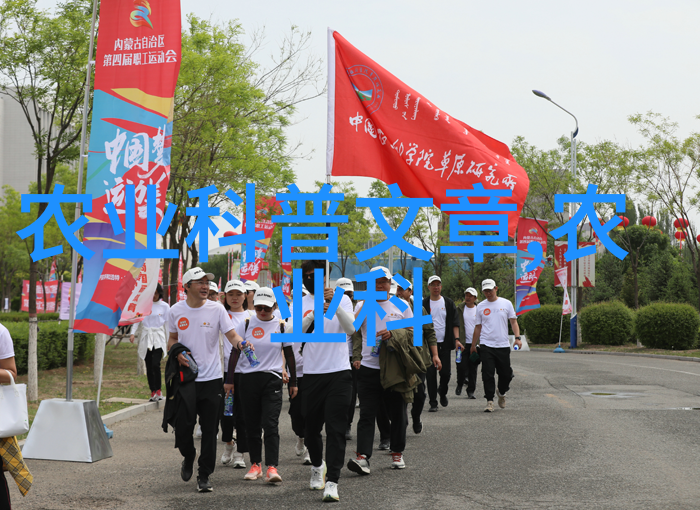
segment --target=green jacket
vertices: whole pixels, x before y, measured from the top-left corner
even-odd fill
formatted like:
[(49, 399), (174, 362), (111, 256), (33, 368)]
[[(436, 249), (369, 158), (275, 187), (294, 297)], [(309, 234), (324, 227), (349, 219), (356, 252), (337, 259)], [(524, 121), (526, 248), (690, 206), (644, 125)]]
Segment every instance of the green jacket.
[[(418, 348), (421, 353), (426, 368), (432, 366), (432, 357), (429, 346), (437, 346), (437, 342), (433, 323), (431, 322), (423, 326), (423, 346)], [(423, 308), (423, 315), (430, 315), (425, 308)]]

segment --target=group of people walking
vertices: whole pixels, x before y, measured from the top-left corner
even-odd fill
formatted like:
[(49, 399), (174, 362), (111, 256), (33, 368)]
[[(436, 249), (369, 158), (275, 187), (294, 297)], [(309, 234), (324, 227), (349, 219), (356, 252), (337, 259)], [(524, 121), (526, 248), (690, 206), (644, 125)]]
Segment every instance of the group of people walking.
[[(494, 280), (482, 281), (483, 300), (477, 304), (478, 292), (470, 286), (459, 306), (443, 294), (440, 276), (431, 276), (428, 281), (429, 295), (420, 303), (413, 303), (412, 288), (397, 287), (396, 295), (403, 301), (389, 300), (393, 277), (387, 268), (375, 267), (384, 275), (374, 283), (384, 299), (376, 300), (383, 313), (361, 311), (367, 303), (355, 302), (353, 282), (343, 277), (336, 284), (344, 293), (332, 317), (326, 312), (337, 290), (316, 284), (317, 278), (325, 280), (325, 261), (305, 261), (302, 265), (303, 283), (302, 324), (294, 324), (292, 317), (282, 320), (272, 289), (236, 280), (228, 281), (220, 301), (213, 275), (195, 267), (182, 276), (186, 299), (168, 308), (160, 299), (162, 288), (154, 295), (154, 316), (140, 326), (139, 353), (146, 363), (152, 400), (161, 398), (160, 362), (163, 351), (169, 354), (165, 372), (167, 398), (162, 428), (175, 428), (175, 445), (182, 455), (181, 476), (184, 481), (192, 479), (197, 452), (193, 438), (197, 420), (201, 429), (197, 484), (199, 492), (212, 492), (210, 475), (215, 471), (218, 429), (224, 444), (221, 464), (246, 469), (245, 452), (251, 464), (243, 479), (278, 483), (282, 481), (279, 465), (279, 421), (285, 392), (290, 400), (289, 413), (296, 440), (295, 451), (311, 469), (310, 489), (323, 490), (323, 501), (339, 501), (338, 484), (345, 457), (347, 441), (351, 441), (356, 402), (359, 398), (359, 417), (356, 428), (356, 456), (347, 462), (347, 469), (361, 476), (369, 475), (377, 427), (380, 435), (380, 449), (390, 449), (392, 469), (406, 468), (405, 453), (409, 403), (414, 434), (423, 433), (422, 413), (427, 395), (430, 413), (448, 405), (448, 386), (451, 375), (452, 351), (457, 350), (457, 396), (466, 384), (467, 398), (475, 399), (477, 362), (481, 362), (487, 413), (494, 411), (494, 397), (503, 409), (512, 376), (508, 321), (520, 346), (519, 329), (511, 302), (498, 297)], [(423, 326), (423, 346), (413, 346), (413, 327), (392, 327), (391, 322), (411, 319), (420, 305), (422, 315), (432, 315), (432, 323)], [(323, 332), (344, 335), (348, 342), (298, 342), (298, 333), (311, 333), (320, 322), (314, 316), (322, 313)], [(155, 331), (167, 323), (168, 339), (164, 349), (164, 335)], [(315, 299), (316, 288), (323, 289), (322, 300)], [(324, 310), (315, 310), (315, 302), (324, 302)], [(325, 426), (325, 454), (322, 432)]]

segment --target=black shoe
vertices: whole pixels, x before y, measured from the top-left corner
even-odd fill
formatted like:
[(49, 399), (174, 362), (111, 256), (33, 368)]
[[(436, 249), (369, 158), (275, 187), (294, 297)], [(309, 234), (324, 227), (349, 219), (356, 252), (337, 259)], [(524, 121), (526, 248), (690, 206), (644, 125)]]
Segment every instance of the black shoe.
[(346, 440), (352, 440), (351, 427), (348, 427), (346, 431), (345, 436)]
[(431, 405), (430, 409), (429, 407), (429, 412), (436, 412), (438, 411), (438, 407), (436, 403), (435, 405)]
[(380, 440), (380, 442), (378, 446), (378, 450), (389, 450), (390, 448), (390, 440), (388, 439), (384, 440)]
[(207, 477), (197, 477), (198, 492), (203, 493), (208, 493), (213, 491), (213, 488)]
[(190, 480), (193, 474), (193, 466), (196, 455), (196, 449), (195, 453), (189, 461), (187, 458), (183, 459), (181, 467), (181, 476), (182, 480), (186, 482)]
[(417, 421), (413, 420), (413, 430), (415, 434), (419, 434), (421, 433), (423, 429), (423, 425), (421, 420), (420, 419)]
[(467, 395), (468, 399), (475, 399), (474, 393), (472, 392), (468, 392)]
[(448, 405), (448, 399), (446, 394), (440, 396), (440, 403), (442, 407), (447, 407)]
[(460, 396), (462, 392), (462, 386), (461, 384), (457, 386), (455, 391), (455, 395)]

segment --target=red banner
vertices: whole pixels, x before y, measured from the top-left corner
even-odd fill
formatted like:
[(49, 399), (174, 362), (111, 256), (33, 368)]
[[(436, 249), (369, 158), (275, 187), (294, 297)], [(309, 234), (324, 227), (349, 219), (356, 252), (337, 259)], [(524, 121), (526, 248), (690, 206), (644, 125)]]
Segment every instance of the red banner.
[[(57, 279), (52, 281), (45, 281), (43, 287), (41, 282), (36, 282), (36, 305), (37, 313), (54, 312), (56, 311), (56, 301), (58, 289), (58, 283)], [(21, 303), (21, 311), (29, 312), (29, 280), (23, 280)], [(44, 296), (44, 287), (45, 287), (47, 296)]]
[[(458, 202), (456, 197), (446, 197), (447, 189), (470, 189), (479, 182), (486, 189), (511, 189), (513, 197), (500, 199), (501, 204), (517, 204), (517, 210), (508, 214), (508, 235), (514, 238), (520, 213), (529, 188), (529, 179), (524, 169), (517, 164), (506, 145), (456, 119), (404, 83), (350, 44), (337, 32), (329, 31), (329, 67), (327, 173), (337, 176), (365, 176), (380, 179), (388, 184), (398, 183), (405, 197), (432, 197), (435, 205)], [(486, 198), (475, 198), (471, 203), (488, 203)]]
[(565, 253), (568, 247), (568, 241), (555, 241), (554, 256), (555, 282), (555, 287), (561, 287), (561, 284), (557, 270), (566, 267), (567, 271), (566, 273), (567, 279), (566, 287), (571, 287), (571, 262), (566, 262), (565, 257)]
[[(537, 220), (533, 218), (520, 218), (518, 223), (517, 236), (516, 301), (516, 314), (520, 315), (533, 309), (539, 308), (540, 304), (536, 290), (537, 281), (544, 267), (547, 249), (547, 232), (548, 222), (544, 220)], [(538, 266), (532, 271), (524, 270), (534, 259), (534, 254), (528, 253), (528, 245), (532, 242), (540, 243), (542, 250), (542, 259)]]
[[(256, 231), (263, 231), (265, 236), (264, 239), (256, 243), (255, 256), (255, 261), (247, 263), (245, 250), (242, 251), (242, 257), (240, 269), (240, 279), (256, 281), (261, 270), (266, 268), (264, 260), (268, 250), (269, 246), (276, 224), (271, 221), (272, 215), (281, 215), (282, 211), (281, 207), (275, 197), (269, 196), (258, 197), (256, 204), (256, 214), (255, 227)], [(244, 234), (246, 231), (246, 219), (244, 213), (243, 230)]]

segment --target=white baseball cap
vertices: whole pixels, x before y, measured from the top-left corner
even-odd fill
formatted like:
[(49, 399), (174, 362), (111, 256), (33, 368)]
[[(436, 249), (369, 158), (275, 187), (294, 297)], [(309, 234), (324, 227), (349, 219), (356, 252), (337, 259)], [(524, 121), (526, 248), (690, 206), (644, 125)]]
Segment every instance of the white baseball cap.
[(256, 282), (250, 281), (245, 281), (244, 284), (246, 291), (254, 291), (254, 292), (260, 289), (260, 287)]
[(437, 281), (441, 282), (441, 278), (440, 277), (436, 275), (432, 275), (428, 280), (428, 285), (430, 285), (433, 281)]
[(388, 278), (390, 281), (392, 278), (392, 276), (390, 272), (387, 267), (381, 266), (375, 266), (369, 271), (371, 272), (376, 270), (380, 270), (384, 273), (384, 277)]
[(400, 283), (398, 283), (397, 281), (397, 288), (400, 288), (404, 290), (408, 290), (412, 288), (412, 285), (410, 281), (409, 284), (405, 289)]
[(194, 267), (187, 271), (183, 276), (182, 282), (183, 286), (193, 280), (199, 280), (207, 276), (208, 280), (214, 280), (214, 274), (210, 273), (206, 273), (199, 267)]
[(254, 306), (262, 305), (265, 306), (273, 307), (276, 301), (274, 294), (271, 288), (267, 287), (259, 287), (256, 291), (254, 299)]
[(354, 286), (352, 282), (349, 278), (341, 278), (336, 281), (336, 287), (340, 287), (341, 288), (345, 291), (350, 291), (354, 292)]
[(228, 281), (225, 287), (225, 293), (229, 293), (228, 292), (233, 290), (237, 290), (243, 293), (247, 292), (246, 291), (246, 288), (244, 284), (239, 280), (232, 280)]
[(494, 280), (490, 279), (485, 279), (487, 280), (482, 281), (482, 290), (488, 290), (492, 289), (496, 287), (496, 284)]
[(209, 287), (210, 291), (212, 290), (218, 293), (219, 291), (218, 285), (215, 282), (211, 281), (209, 283)]
[(472, 287), (468, 287), (464, 292), (465, 294), (469, 293), (473, 295), (474, 297), (478, 297), (478, 295), (477, 290)]

